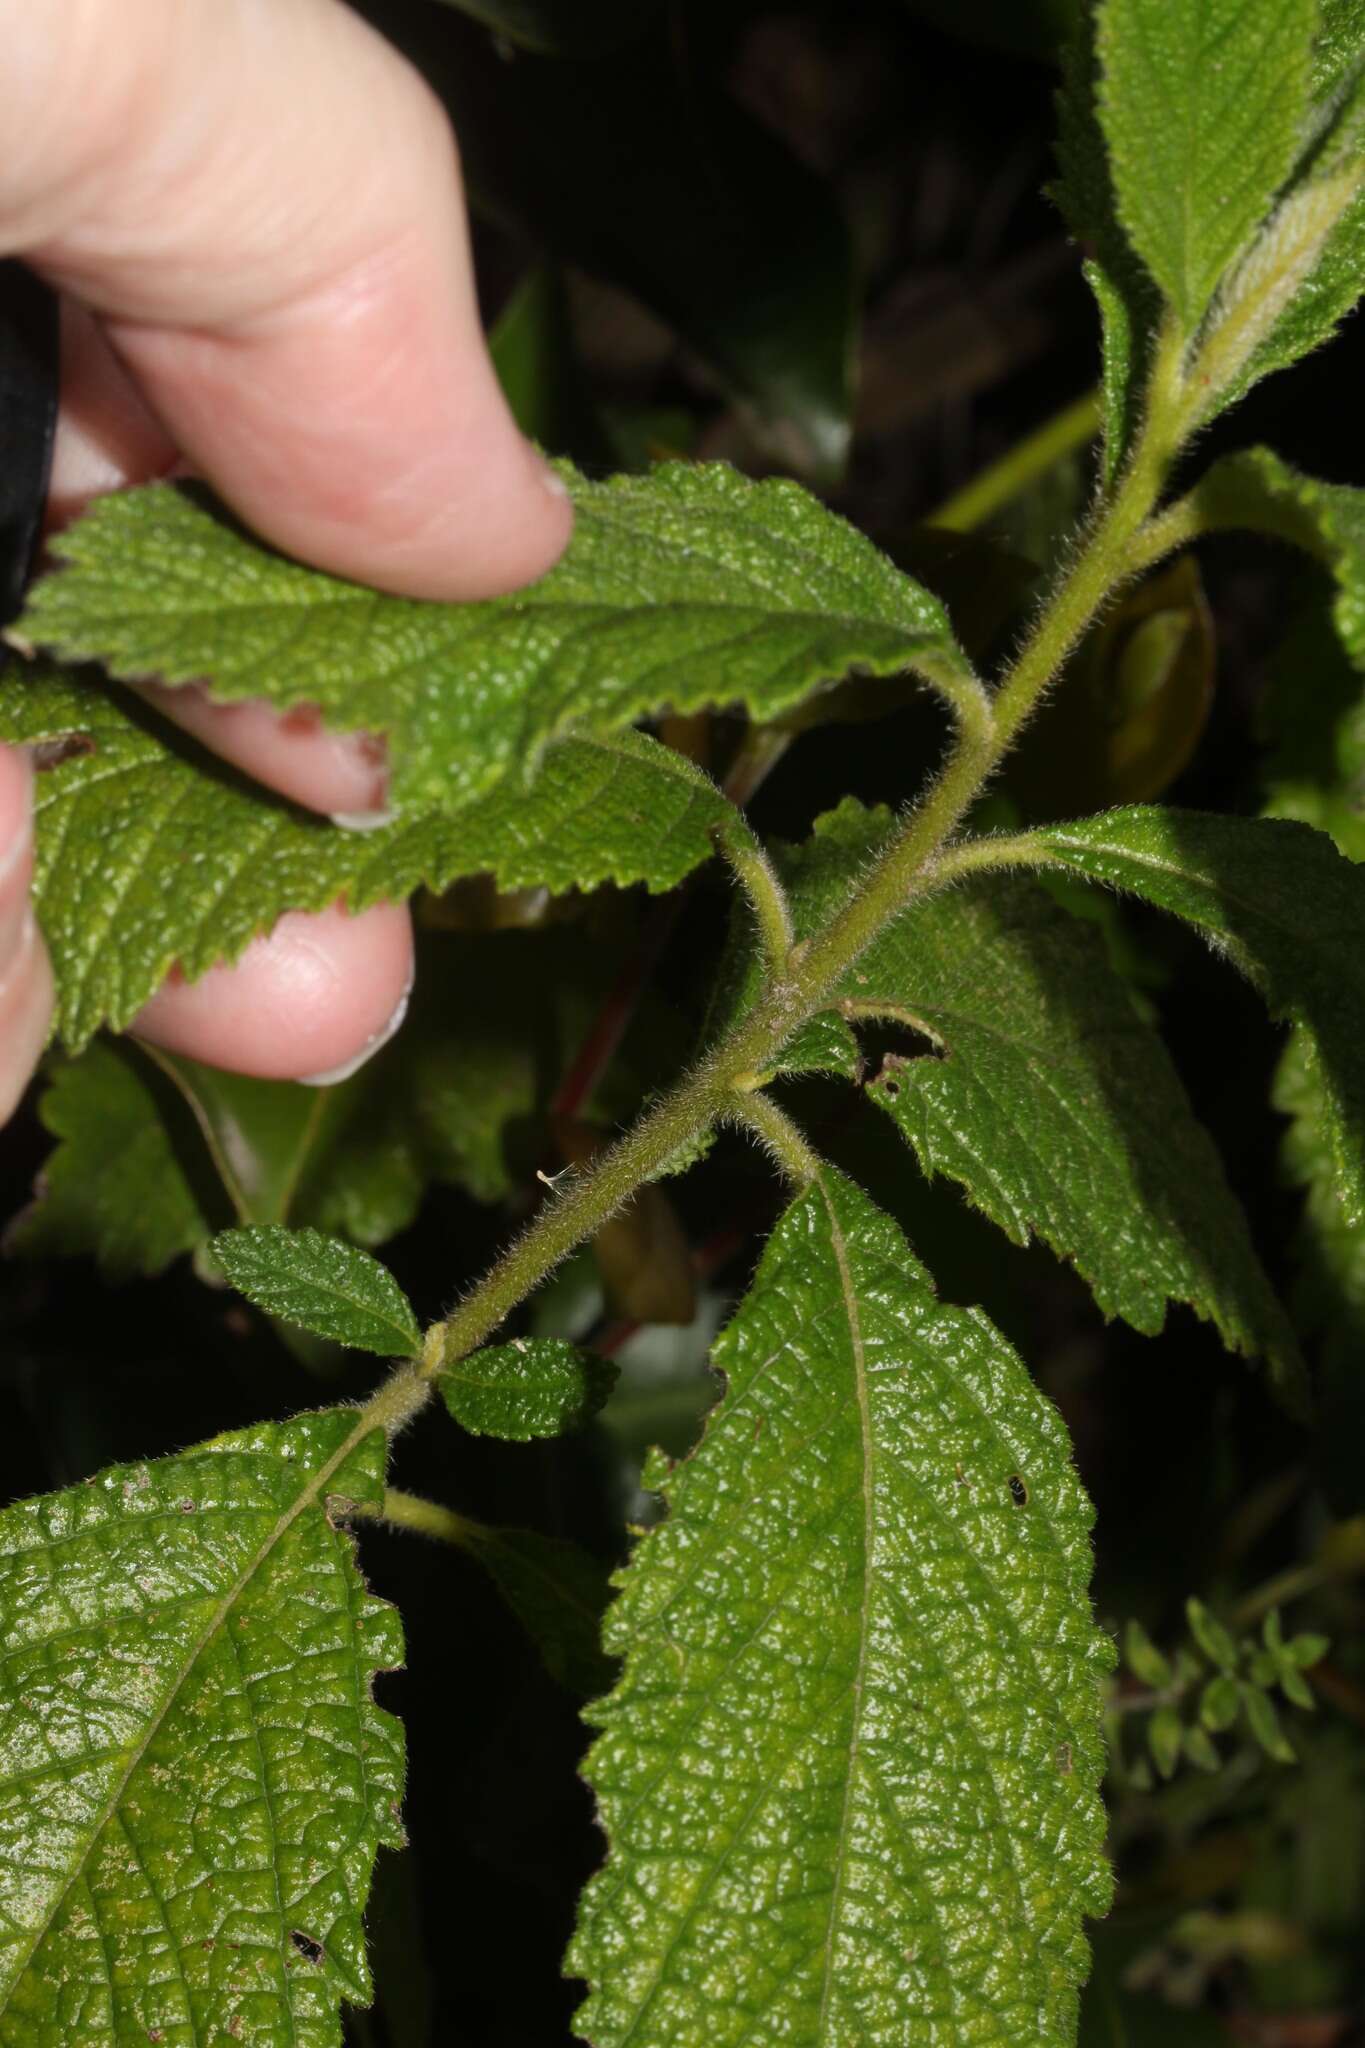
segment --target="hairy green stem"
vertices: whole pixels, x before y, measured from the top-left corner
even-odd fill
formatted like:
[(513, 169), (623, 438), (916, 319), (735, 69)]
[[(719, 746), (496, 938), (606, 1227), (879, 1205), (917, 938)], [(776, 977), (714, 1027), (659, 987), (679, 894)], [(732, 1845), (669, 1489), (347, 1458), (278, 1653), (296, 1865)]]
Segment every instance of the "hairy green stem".
[(356, 1504), (354, 1518), (376, 1521), (388, 1526), (424, 1535), (462, 1549), (474, 1547), (480, 1534), (485, 1533), (481, 1525), (440, 1504), (397, 1488), (387, 1488), (381, 1505)]
[(768, 969), (772, 972), (780, 972), (794, 942), (794, 933), (785, 892), (771, 861), (756, 840), (717, 830), (715, 837), (721, 851), (744, 890), (753, 910)]
[(809, 1144), (795, 1122), (763, 1091), (737, 1093), (727, 1113), (727, 1120), (749, 1129), (772, 1156), (784, 1174), (799, 1188), (807, 1186), (816, 1178), (821, 1164), (819, 1156)]
[(428, 1331), (420, 1368), (406, 1368), (362, 1411), (361, 1422), (396, 1430), (415, 1413), (441, 1364), (459, 1359), (484, 1342), (550, 1271), (713, 1124), (731, 1117), (754, 1129), (798, 1182), (807, 1182), (819, 1163), (794, 1124), (760, 1092), (761, 1078), (796, 1028), (829, 1002), (846, 971), (913, 895), (968, 870), (1025, 859), (1027, 835), (974, 847), (948, 845), (970, 806), (1106, 598), (1141, 566), (1140, 541), (1178, 446), (1177, 421), (1184, 398), (1180, 337), (1167, 328), (1158, 340), (1146, 422), (1122, 479), (1099, 503), (1049, 604), (992, 698), (966, 666), (938, 664), (925, 677), (946, 696), (957, 716), (957, 738), (937, 779), (822, 932), (792, 946), (786, 901), (765, 857), (726, 847), (755, 908), (769, 960), (770, 979), (757, 1004), (671, 1093), (653, 1105), (617, 1144), (563, 1180), (526, 1230), (449, 1316)]
[(1022, 867), (1035, 868), (1058, 860), (1036, 833), (1027, 832), (989, 835), (959, 842), (945, 849), (926, 870), (926, 880), (936, 888), (971, 872), (1008, 870)]
[(1179, 446), (1178, 418), (1183, 398), (1182, 345), (1178, 331), (1168, 321), (1157, 340), (1145, 422), (1128, 463), (1111, 497), (1101, 498), (1068, 568), (1031, 636), (999, 688), (994, 705), (999, 750), (1003, 752), (1032, 715), (1052, 681), (1106, 599), (1140, 569), (1139, 536), (1150, 517)]

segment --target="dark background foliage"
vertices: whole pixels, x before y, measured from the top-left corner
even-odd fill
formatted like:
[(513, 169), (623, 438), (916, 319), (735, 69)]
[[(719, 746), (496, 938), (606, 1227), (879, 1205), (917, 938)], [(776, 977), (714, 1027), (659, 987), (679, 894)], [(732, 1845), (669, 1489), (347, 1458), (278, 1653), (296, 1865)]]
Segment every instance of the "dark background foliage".
[[(679, 5), (597, 10), (603, 48), (539, 56), (482, 21), (424, 0), (371, 0), (367, 11), (423, 64), (453, 106), (476, 204), (478, 258), (490, 320), (536, 271), (538, 295), (503, 363), (540, 438), (598, 472), (664, 448), (799, 474), (950, 598), (960, 632), (979, 646), (1006, 641), (1030, 586), (1027, 537), (946, 540), (923, 531), (942, 501), (1094, 382), (1097, 328), (1075, 250), (1048, 200), (1057, 6), (1015, 0)], [(1009, 1248), (948, 1189), (920, 1183), (889, 1127), (854, 1099), (812, 1083), (795, 1101), (810, 1128), (901, 1220), (948, 1298), (984, 1303), (1064, 1410), (1098, 1515), (1097, 1612), (1108, 1627), (1136, 1614), (1161, 1643), (1180, 1641), (1190, 1591), (1230, 1613), (1280, 1573), (1303, 1570), (1331, 1525), (1365, 1511), (1358, 1408), (1315, 1437), (1298, 1435), (1192, 1313), (1174, 1310), (1160, 1340), (1105, 1326), (1081, 1284), (1044, 1251)], [(470, 1558), (405, 1536), (366, 1535), (366, 1567), (405, 1615), (410, 1663), (383, 1688), (409, 1726), (411, 1858), (381, 1858), (373, 1920), (378, 2006), (347, 2021), (357, 2048), (456, 2042), (486, 2048), (567, 2042), (576, 1993), (558, 1971), (576, 1891), (602, 1852), (575, 1764), (584, 1742), (576, 1710)], [(1100, 1980), (1163, 1988), (1187, 2011), (1127, 2001), (1128, 2039), (1318, 2044), (1364, 2040), (1365, 1674), (1349, 1583), (1292, 1614), (1333, 1635), (1317, 1720), (1294, 1725), (1300, 1767), (1242, 1765), (1114, 1799), (1119, 1909), (1097, 1939)], [(0, 1486), (6, 1498), (64, 1485), (112, 1460), (164, 1451), (241, 1422), (362, 1391), (367, 1368), (299, 1355), (181, 1260), (158, 1280), (107, 1284), (87, 1262), (12, 1260), (0, 1269)], [(645, 1441), (683, 1449), (708, 1398), (705, 1336), (743, 1280), (776, 1195), (752, 1151), (729, 1141), (670, 1194), (703, 1267), (696, 1324), (624, 1342), (622, 1395), (603, 1424), (558, 1444), (496, 1445), (423, 1424), (399, 1450), (398, 1481), (489, 1520), (574, 1536), (606, 1564), (620, 1556)], [(1280, 1044), (1252, 994), (1173, 926), (1124, 912), (1145, 985), (1278, 1284), (1292, 1294), (1297, 1201), (1277, 1166), (1282, 1124), (1265, 1105)], [(1216, 644), (1213, 716), (1173, 794), (1190, 804), (1254, 812), (1260, 802), (1256, 707), (1302, 588), (1273, 551), (1219, 542), (1202, 557)], [(535, 1115), (507, 1135), (513, 1192), (493, 1206), (441, 1185), (384, 1254), (424, 1315), (444, 1309), (535, 1199), (534, 1165), (556, 1161), (544, 1113), (578, 1047), (550, 1042)], [(792, 836), (842, 794), (901, 801), (932, 764), (940, 729), (914, 704), (796, 741), (755, 797), (758, 828)], [(1267, 440), (1315, 475), (1358, 481), (1364, 332), (1358, 322), (1300, 374), (1269, 381), (1214, 439)], [(723, 890), (703, 874), (660, 949), (653, 991), (684, 1045), (724, 930)], [(560, 911), (616, 963), (654, 948), (661, 913), (642, 899), (608, 897)], [(0, 1144), (0, 1214), (19, 1213), (50, 1142), (29, 1109)], [(556, 1283), (545, 1327), (623, 1334), (601, 1313), (590, 1259)], [(553, 41), (573, 10), (488, 0), (476, 13)], [(722, 767), (738, 735), (715, 720), (679, 737)], [(1083, 484), (1062, 472), (1052, 502), (1066, 516)], [(1080, 766), (1073, 808), (1094, 806)]]

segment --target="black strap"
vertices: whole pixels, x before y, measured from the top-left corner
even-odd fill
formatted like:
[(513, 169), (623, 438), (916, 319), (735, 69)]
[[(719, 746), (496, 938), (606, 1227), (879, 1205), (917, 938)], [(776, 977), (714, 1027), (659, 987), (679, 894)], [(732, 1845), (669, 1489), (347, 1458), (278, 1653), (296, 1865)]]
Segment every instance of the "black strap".
[(36, 552), (48, 490), (59, 393), (58, 313), (56, 295), (20, 261), (0, 260), (0, 627), (17, 616)]

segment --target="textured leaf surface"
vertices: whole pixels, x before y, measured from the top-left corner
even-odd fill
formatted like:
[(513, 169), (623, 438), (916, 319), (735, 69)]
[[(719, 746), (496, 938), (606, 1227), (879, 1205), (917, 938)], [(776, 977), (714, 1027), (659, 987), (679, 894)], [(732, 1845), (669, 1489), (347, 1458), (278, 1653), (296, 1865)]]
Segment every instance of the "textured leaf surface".
[(332, 1495), (379, 1504), (386, 1452), (381, 1432), (358, 1438), (355, 1413), (336, 1410), (219, 1438), (174, 1458), (111, 1470), (66, 1492), (16, 1505), (0, 1516), (0, 2040), (9, 2048), (142, 2048), (148, 2041), (184, 2048), (215, 2041), (339, 2048), (339, 2001), (370, 1998), (362, 1916), (377, 1846), (400, 1844), (401, 1730), (369, 1700), (373, 1673), (402, 1661), (396, 1615), (364, 1589), (347, 1534), (332, 1527), (325, 1504)]
[[(1352, 0), (1327, 5), (1306, 72), (1302, 60), (1305, 0), (1280, 1), (1110, 0), (1106, 8), (1083, 12), (1067, 52), (1060, 103), (1058, 200), (1073, 231), (1094, 253), (1086, 269), (1099, 302), (1104, 326), (1105, 475), (1112, 483), (1137, 431), (1161, 297), (1133, 250), (1135, 234), (1154, 273), (1183, 312), (1200, 301), (1213, 263), (1232, 255), (1210, 317), (1227, 324), (1235, 361), (1224, 362), (1213, 411), (1229, 406), (1260, 378), (1293, 363), (1329, 338), (1365, 286), (1365, 20)], [(1201, 165), (1270, 96), (1277, 102), (1249, 147), (1210, 182)], [(1175, 76), (1192, 43), (1222, 38), (1206, 69)], [(1253, 55), (1265, 38), (1294, 45), (1285, 72)], [(1123, 92), (1102, 75), (1096, 28), (1123, 82)], [(1193, 185), (1179, 182), (1182, 151), (1196, 176)], [(1241, 102), (1227, 88), (1245, 70)], [(1113, 154), (1098, 116), (1101, 96)], [(1181, 277), (1200, 291), (1179, 296)], [(1287, 113), (1292, 146), (1284, 159)]]
[(365, 1252), (313, 1229), (289, 1229), (277, 1226), (251, 1226), (219, 1234), (212, 1241), (212, 1250), (232, 1286), (264, 1310), (334, 1342), (384, 1356), (413, 1356), (421, 1350), (421, 1335), (411, 1305), (386, 1267)]
[(1198, 325), (1226, 268), (1260, 225), (1296, 159), (1309, 98), (1312, 39), (1316, 23), (1315, 0), (1104, 0), (1098, 19), (1102, 67), (1101, 119), (1110, 150), (1118, 214), (1147, 267), (1191, 334)]
[(41, 1169), (33, 1202), (4, 1230), (4, 1250), (35, 1257), (94, 1256), (107, 1277), (115, 1281), (157, 1273), (205, 1239), (213, 1226), (203, 1213), (203, 1197), (177, 1156), (166, 1114), (167, 1104), (149, 1062), (136, 1048), (96, 1044), (81, 1061), (62, 1063), (38, 1101), (42, 1123), (58, 1142)]
[[(1299, 1371), (1294, 1337), (1256, 1260), (1243, 1214), (1163, 1046), (1108, 963), (1102, 935), (1061, 908), (1035, 879), (990, 875), (926, 899), (897, 918), (847, 975), (839, 991), (844, 1012), (902, 1021), (920, 1041), (887, 1058), (867, 1090), (912, 1144), (927, 1174), (947, 1173), (1018, 1243), (1035, 1234), (1076, 1265), (1104, 1310), (1153, 1335), (1162, 1328), (1167, 1300), (1185, 1301), (1213, 1320), (1230, 1348), (1267, 1357), (1287, 1384)], [(817, 930), (863, 868), (891, 821), (850, 801), (818, 822), (814, 838), (788, 856), (786, 870), (798, 933)]]
[(569, 1966), (593, 1985), (578, 2027), (595, 2048), (835, 2048), (1061, 2043), (1072, 2038), (1086, 1955), (1080, 1917), (1105, 1907), (1097, 1679), (1111, 1657), (1088, 1612), (1090, 1510), (1073, 1470), (1061, 1422), (984, 1316), (941, 1306), (897, 1229), (852, 1185), (828, 1169), (778, 1224), (748, 1296), (714, 1352), (728, 1389), (697, 1451), (666, 1480), (667, 1519), (639, 1545), (608, 1619), (607, 1647), (627, 1657), (621, 1685), (591, 1712), (603, 1731), (587, 1763), (611, 1853), (588, 1891)]
[(1365, 1212), (1365, 945), (1365, 871), (1343, 859), (1326, 836), (1294, 822), (1135, 807), (1071, 825), (1045, 828), (1039, 835), (1059, 860), (1098, 881), (1133, 893), (1191, 923), (1254, 982), (1274, 1015), (1302, 1027), (1323, 1088), (1325, 1128), (1346, 1220), (1353, 1223)]
[(1073, 233), (1092, 253), (1084, 268), (1099, 307), (1102, 327), (1103, 471), (1107, 483), (1116, 477), (1141, 419), (1143, 375), (1160, 314), (1160, 297), (1119, 222), (1109, 155), (1099, 120), (1100, 62), (1096, 42), (1097, 16), (1090, 6), (1081, 9), (1063, 46), (1062, 86), (1058, 98), (1057, 156), (1059, 176), (1052, 193)]
[(440, 1390), (454, 1419), (467, 1431), (520, 1441), (559, 1435), (579, 1424), (605, 1399), (616, 1376), (613, 1368), (600, 1358), (560, 1339), (521, 1337), (501, 1346), (487, 1347), (442, 1368), (437, 1375)]
[(768, 717), (856, 667), (887, 675), (953, 646), (943, 608), (853, 530), (793, 484), (747, 481), (723, 466), (672, 465), (599, 484), (574, 478), (575, 535), (562, 562), (530, 590), (482, 603), (446, 606), (384, 596), (283, 560), (222, 517), (192, 489), (154, 485), (102, 498), (59, 539), (63, 568), (37, 585), (22, 623), (25, 634), (70, 658), (99, 660), (122, 679), (207, 680), (218, 698), (262, 697), (283, 708), (313, 703), (335, 727), (380, 731), (389, 738), (394, 803), (400, 810), (468, 804), (515, 768), (524, 777), (548, 742), (573, 727), (605, 732), (668, 704), (679, 711), (735, 702)]
[(177, 960), (191, 979), (221, 958), (232, 959), (285, 909), (317, 909), (342, 897), (355, 909), (479, 872), (492, 873), (502, 887), (590, 888), (607, 881), (666, 889), (712, 854), (712, 829), (733, 827), (737, 814), (704, 775), (683, 757), (634, 732), (548, 746), (529, 788), (511, 783), (453, 816), (429, 811), (370, 833), (348, 832), (267, 794), (186, 744), (127, 695), (39, 665), (30, 679), (10, 679), (0, 691), (0, 740), (47, 745), (52, 763), (38, 778), (36, 900), (58, 985), (57, 1032), (76, 1050), (105, 1022), (119, 1028), (129, 1022)]
[(1253, 355), (1244, 375), (1228, 395), (1229, 401), (1258, 378), (1289, 365), (1328, 339), (1365, 290), (1365, 15), (1355, 0), (1322, 0), (1320, 33), (1314, 48), (1311, 109), (1305, 129), (1305, 180), (1284, 204), (1276, 221), (1288, 255), (1297, 239), (1312, 249), (1287, 305)]

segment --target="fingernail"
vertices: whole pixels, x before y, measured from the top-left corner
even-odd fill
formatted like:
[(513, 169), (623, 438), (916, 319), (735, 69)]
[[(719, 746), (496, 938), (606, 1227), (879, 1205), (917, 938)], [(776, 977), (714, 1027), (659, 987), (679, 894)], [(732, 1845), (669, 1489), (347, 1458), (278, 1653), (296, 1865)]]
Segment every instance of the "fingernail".
[(539, 457), (542, 480), (547, 491), (550, 495), (562, 500), (570, 499), (570, 489), (564, 477), (543, 457)]
[(301, 1085), (313, 1087), (328, 1087), (340, 1084), (353, 1076), (393, 1038), (401, 1027), (409, 1007), (412, 985), (411, 977), (392, 1014), (380, 1031), (372, 1036), (354, 1057), (331, 1070), (299, 1078)]
[(394, 822), (398, 814), (393, 809), (381, 808), (372, 810), (331, 812), (330, 817), (335, 825), (349, 831), (364, 832), (377, 830)]

